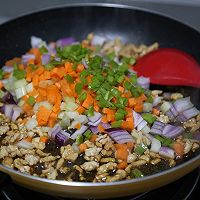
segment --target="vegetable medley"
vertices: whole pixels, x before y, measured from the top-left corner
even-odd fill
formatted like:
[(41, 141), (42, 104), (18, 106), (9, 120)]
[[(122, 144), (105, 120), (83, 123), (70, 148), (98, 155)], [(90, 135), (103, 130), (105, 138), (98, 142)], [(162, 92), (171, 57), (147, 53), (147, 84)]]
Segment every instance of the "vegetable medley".
[(167, 169), (176, 165), (177, 162), (198, 149), (200, 144), (200, 112), (192, 103), (189, 96), (179, 93), (172, 93), (160, 90), (149, 90), (150, 79), (146, 77), (138, 77), (134, 69), (137, 59), (158, 48), (157, 42), (149, 46), (144, 45), (124, 44), (118, 38), (110, 41), (103, 37), (97, 35), (89, 34), (86, 40), (78, 42), (73, 38), (64, 38), (48, 44), (38, 37), (31, 37), (31, 50), (21, 57), (7, 61), (0, 71), (0, 96), (1, 100), (0, 129), (0, 163), (6, 166), (34, 176), (71, 181), (102, 182), (116, 181), (141, 177)]

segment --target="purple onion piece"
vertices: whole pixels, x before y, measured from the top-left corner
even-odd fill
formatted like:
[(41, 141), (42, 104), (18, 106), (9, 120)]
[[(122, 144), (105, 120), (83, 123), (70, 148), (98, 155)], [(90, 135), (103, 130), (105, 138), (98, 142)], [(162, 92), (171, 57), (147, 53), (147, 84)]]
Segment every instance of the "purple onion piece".
[(134, 142), (134, 140), (133, 139), (123, 138), (121, 139), (120, 139), (116, 142), (119, 144), (124, 144), (130, 142)]
[(139, 123), (137, 127), (137, 131), (141, 131), (148, 123), (144, 120), (143, 121)]
[(112, 126), (108, 123), (103, 123), (102, 121), (101, 125), (102, 125), (104, 129), (107, 129), (111, 127)]
[(161, 99), (162, 101), (163, 97), (156, 96), (158, 97), (155, 97), (153, 101), (153, 105), (154, 107), (161, 103)]
[(63, 47), (69, 45), (70, 45), (75, 42), (75, 39), (72, 37), (68, 37), (66, 38), (62, 38), (57, 41), (56, 44), (57, 47)]
[(174, 105), (172, 104), (171, 108), (170, 109), (170, 110), (174, 117), (177, 117), (179, 113), (177, 111)]
[(178, 113), (180, 113), (188, 109), (193, 107), (193, 105), (190, 100), (190, 97), (185, 97), (187, 98), (182, 98), (175, 101), (173, 104)]
[(180, 135), (184, 130), (184, 128), (180, 126), (175, 126), (168, 124), (164, 127), (162, 134), (166, 137), (170, 138), (174, 138)]
[(191, 108), (187, 110), (186, 110), (182, 113), (183, 115), (186, 119), (187, 120), (193, 117), (194, 117), (200, 113), (200, 112), (197, 108), (193, 107), (194, 108)]
[(182, 112), (181, 114), (179, 114), (176, 118), (177, 121), (183, 122), (187, 121), (187, 119), (183, 114)]
[(161, 147), (159, 151), (159, 155), (161, 155), (161, 156), (169, 158), (174, 159), (175, 155), (175, 154), (174, 150), (171, 149), (167, 147)]
[(71, 139), (75, 140), (78, 135), (82, 135), (88, 128), (87, 126), (83, 125), (82, 125), (80, 129), (76, 130), (70, 137)]
[(91, 129), (92, 133), (97, 134), (99, 132), (98, 127), (99, 126), (90, 126), (90, 131)]
[(137, 84), (141, 86), (143, 88), (148, 89), (150, 85), (150, 78), (141, 76), (142, 77), (138, 77), (137, 82)]
[(88, 125), (94, 126), (98, 126), (101, 122), (101, 117), (99, 120), (93, 123), (92, 122), (88, 122)]
[(34, 60), (35, 59), (35, 55), (33, 54), (26, 54), (22, 56), (22, 63), (24, 64), (28, 64), (26, 63), (30, 60)]
[(143, 119), (140, 114), (136, 113), (138, 112), (133, 111), (134, 125), (135, 129), (143, 120)]
[(169, 117), (170, 120), (174, 120), (175, 118), (172, 112), (170, 111), (172, 110), (168, 110), (165, 114)]
[(43, 54), (42, 57), (42, 65), (45, 65), (49, 63), (51, 58), (51, 55), (49, 54)]
[(17, 118), (21, 115), (22, 111), (22, 109), (20, 107), (17, 106), (13, 107), (13, 111), (12, 118), (11, 117), (12, 121), (16, 121)]
[(161, 122), (157, 121), (156, 120), (151, 128), (150, 133), (161, 135), (162, 135), (163, 130), (165, 126), (165, 124)]
[(3, 97), (2, 100), (3, 103), (13, 104), (17, 104), (16, 103), (11, 93), (10, 92), (6, 92)]
[(55, 137), (55, 141), (59, 146), (63, 146), (67, 140), (69, 138), (65, 135), (64, 135), (60, 132), (56, 134)]
[(48, 133), (49, 137), (54, 138), (55, 138), (55, 135), (62, 130), (61, 126), (57, 125), (56, 124), (53, 128), (48, 131)]
[(194, 139), (196, 140), (200, 140), (200, 131), (198, 131), (198, 132), (193, 134)]
[(38, 48), (42, 42), (42, 39), (38, 37), (34, 36), (31, 36), (31, 44), (32, 48)]
[(102, 116), (101, 113), (97, 112), (94, 112), (94, 116), (88, 117), (88, 120), (93, 123), (97, 122), (101, 117)]
[(12, 116), (14, 112), (13, 109), (15, 105), (13, 104), (6, 104), (5, 107), (5, 113), (4, 113), (7, 118), (12, 119)]
[(102, 36), (96, 35), (95, 34), (91, 42), (92, 45), (98, 45), (102, 46), (103, 44), (106, 40), (106, 38)]
[(0, 111), (1, 113), (5, 113), (5, 103), (4, 105), (0, 107)]

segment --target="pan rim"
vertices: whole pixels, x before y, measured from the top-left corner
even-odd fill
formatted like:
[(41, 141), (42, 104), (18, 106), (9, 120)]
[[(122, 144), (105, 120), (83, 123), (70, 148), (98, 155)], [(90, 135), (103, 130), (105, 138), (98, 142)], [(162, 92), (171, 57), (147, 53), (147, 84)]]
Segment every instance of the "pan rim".
[[(28, 174), (23, 173), (7, 167), (0, 164), (0, 170), (4, 169), (6, 171), (10, 172), (28, 179), (35, 180), (51, 184), (54, 184), (66, 186), (73, 186), (77, 187), (81, 186), (88, 187), (94, 187), (98, 186), (100, 187), (121, 185), (138, 183), (147, 181), (156, 178), (172, 173), (175, 171), (188, 166), (193, 163), (199, 160), (200, 160), (200, 154), (179, 165), (163, 171), (161, 172), (146, 176), (138, 179), (124, 180), (115, 182), (105, 183), (100, 183), (78, 182), (71, 182), (63, 180), (52, 180), (45, 178), (36, 177)], [(15, 21), (25, 17), (50, 11), (54, 10), (63, 9), (71, 7), (100, 7), (115, 8), (133, 10), (144, 12), (162, 17), (183, 25), (184, 26), (200, 34), (198, 30), (194, 28), (189, 25), (182, 22), (177, 19), (165, 14), (145, 8), (141, 8), (136, 6), (126, 5), (115, 3), (95, 3), (89, 2), (91, 3), (71, 3), (58, 5), (51, 7), (47, 7), (42, 9), (38, 9), (32, 12), (28, 12), (11, 19), (5, 22), (0, 25), (0, 29), (4, 26), (6, 26)]]

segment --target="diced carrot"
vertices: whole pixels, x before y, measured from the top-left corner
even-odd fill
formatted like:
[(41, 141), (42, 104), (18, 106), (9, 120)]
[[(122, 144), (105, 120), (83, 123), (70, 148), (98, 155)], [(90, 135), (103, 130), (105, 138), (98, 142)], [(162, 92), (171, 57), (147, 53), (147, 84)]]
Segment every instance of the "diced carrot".
[(47, 96), (47, 92), (46, 89), (42, 88), (38, 88), (39, 95), (44, 96), (42, 97), (46, 97)]
[(101, 118), (103, 119), (101, 120), (103, 123), (107, 123), (108, 122), (107, 117), (107, 115), (105, 115)]
[(105, 131), (104, 127), (100, 124), (98, 126), (98, 131), (100, 132), (104, 132)]
[(18, 67), (19, 70), (24, 70), (24, 65), (23, 64), (19, 64)]
[(115, 111), (113, 109), (107, 108), (103, 108), (102, 112), (104, 112), (102, 113), (109, 115), (107, 114), (114, 115), (115, 113)]
[(35, 71), (36, 74), (41, 75), (44, 71), (44, 67), (40, 65)]
[(123, 93), (124, 93), (124, 89), (125, 91), (124, 87), (120, 86), (119, 85), (118, 90)]
[(41, 61), (41, 57), (40, 53), (39, 48), (33, 48), (30, 50), (30, 54), (31, 53), (35, 55), (35, 60), (36, 64), (40, 63)]
[(51, 113), (48, 120), (48, 126), (50, 127), (54, 127), (55, 123), (57, 120), (57, 113), (51, 112)]
[(75, 128), (79, 130), (81, 127), (81, 123), (77, 123), (75, 126)]
[(124, 161), (127, 161), (128, 153), (127, 148), (120, 148), (116, 150), (116, 154), (115, 154), (117, 159)]
[(2, 81), (0, 81), (0, 88), (1, 90), (4, 86)]
[(69, 73), (73, 71), (74, 71), (72, 67), (74, 65), (72, 63), (68, 62), (66, 62), (65, 65), (65, 69), (67, 73)]
[(36, 97), (40, 94), (39, 93), (36, 89), (34, 89), (29, 93), (27, 94), (30, 96)]
[(93, 75), (90, 75), (86, 77), (88, 83), (91, 83), (92, 81), (92, 79)]
[(29, 137), (27, 137), (23, 139), (29, 142), (33, 141), (32, 140), (32, 138), (28, 136)]
[(88, 147), (85, 143), (81, 143), (79, 146), (79, 149), (81, 153), (85, 152), (85, 151)]
[(96, 141), (97, 135), (93, 134), (90, 139), (91, 142), (95, 143)]
[(51, 111), (45, 107), (44, 106), (40, 106), (38, 111), (36, 115), (37, 120), (39, 125), (43, 125), (47, 124), (49, 117), (51, 113)]
[(115, 121), (115, 115), (111, 114), (107, 114), (107, 120), (108, 122), (112, 122)]
[(131, 131), (132, 130), (134, 129), (134, 125), (133, 121), (129, 121), (131, 120), (127, 121), (122, 121), (121, 128), (127, 130)]
[(47, 143), (49, 139), (47, 137), (43, 136), (41, 137), (40, 138), (40, 142)]
[(153, 107), (152, 112), (153, 114), (158, 116), (160, 113), (160, 111), (158, 109), (154, 108)]
[(30, 59), (29, 61), (28, 59), (27, 65), (34, 64), (35, 64), (35, 60), (34, 59)]
[(117, 166), (118, 169), (125, 169), (128, 165), (128, 163), (124, 161), (120, 162)]
[(134, 106), (134, 110), (137, 112), (142, 112), (143, 110), (143, 104), (142, 103), (140, 104), (136, 104), (138, 105)]
[(29, 96), (30, 95), (26, 95), (21, 98), (25, 101), (27, 101), (29, 97)]
[(86, 109), (84, 107), (80, 106), (79, 106), (76, 111), (80, 114), (84, 113)]
[(26, 75), (26, 79), (29, 83), (32, 79), (32, 73), (31, 72), (27, 72)]
[(134, 143), (132, 142), (127, 142), (126, 144), (128, 149), (129, 149), (131, 152), (134, 146)]
[(128, 99), (132, 96), (132, 95), (130, 91), (126, 91), (124, 94), (124, 97)]
[(39, 85), (39, 76), (36, 74), (35, 73), (32, 79), (33, 86), (36, 87)]
[(63, 78), (66, 73), (65, 68), (64, 67), (60, 67), (58, 71), (58, 75), (60, 79)]
[(182, 143), (178, 142), (174, 142), (173, 147), (174, 150), (179, 157), (180, 155), (180, 158), (182, 158), (184, 153), (184, 147)]
[(123, 148), (127, 149), (127, 145), (125, 144), (114, 144), (115, 148), (118, 149)]
[(94, 100), (90, 94), (87, 94), (87, 96), (82, 105), (83, 107), (87, 109), (93, 104)]
[(143, 101), (147, 100), (147, 98), (143, 92), (137, 99), (141, 101)]
[(97, 112), (99, 112), (100, 109), (96, 100), (94, 100), (94, 110)]
[(59, 96), (60, 95), (58, 89), (55, 85), (52, 85), (48, 87), (47, 90), (47, 99), (51, 104), (55, 104), (57, 101), (57, 99)]
[(61, 86), (59, 82), (56, 82), (55, 84), (59, 90), (61, 87)]
[(25, 113), (27, 113), (32, 110), (32, 106), (30, 104), (26, 103), (24, 103), (24, 106), (23, 104), (22, 108)]
[(128, 101), (128, 106), (132, 108), (137, 104), (137, 102), (136, 98), (129, 98)]
[(4, 73), (3, 77), (4, 79), (8, 79), (10, 77), (11, 73), (7, 72), (8, 73)]
[(43, 74), (44, 76), (45, 81), (46, 80), (50, 79), (50, 72), (46, 70), (45, 70)]
[(80, 73), (80, 72), (84, 70), (84, 68), (83, 64), (78, 64), (76, 70), (76, 71)]
[(20, 63), (21, 62), (21, 58), (16, 57), (11, 60), (6, 61), (5, 66), (11, 67), (16, 63)]
[(58, 113), (60, 110), (60, 103), (56, 103), (53, 107), (52, 110), (54, 113)]

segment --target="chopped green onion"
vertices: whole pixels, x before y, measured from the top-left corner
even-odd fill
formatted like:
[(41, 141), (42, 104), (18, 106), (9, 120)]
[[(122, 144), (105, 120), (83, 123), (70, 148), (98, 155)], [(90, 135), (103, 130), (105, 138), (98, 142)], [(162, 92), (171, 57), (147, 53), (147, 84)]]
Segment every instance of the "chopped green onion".
[(20, 79), (21, 79), (25, 78), (26, 74), (25, 70), (14, 70), (13, 75), (15, 78), (19, 80)]
[(130, 82), (133, 84), (136, 84), (137, 82), (137, 75), (136, 74), (132, 74), (130, 78)]
[(118, 98), (121, 94), (121, 93), (118, 89), (114, 88), (111, 89), (111, 93), (114, 97)]
[(27, 101), (28, 104), (32, 106), (35, 104), (35, 98), (32, 96), (30, 96)]
[(123, 120), (119, 120), (119, 121), (112, 122), (111, 125), (112, 128), (117, 128), (121, 127), (122, 121)]
[(145, 152), (147, 148), (144, 144), (139, 144), (141, 145), (137, 145), (134, 150), (135, 152), (136, 153), (140, 155), (141, 155)]
[(126, 81), (125, 80), (124, 85), (125, 89), (130, 90), (132, 86), (132, 84), (130, 82)]
[(164, 138), (163, 138), (159, 135), (155, 135), (154, 137), (162, 143), (164, 142)]
[(82, 143), (83, 143), (84, 139), (83, 135), (78, 135), (76, 138), (76, 142), (74, 142), (78, 145)]
[(78, 98), (79, 100), (79, 102), (83, 102), (86, 98), (87, 97), (87, 93), (85, 92), (84, 92), (80, 94)]
[(29, 65), (33, 71), (37, 70), (38, 68), (38, 66), (33, 64), (29, 64)]
[(123, 63), (126, 63), (131, 65), (135, 64), (136, 61), (134, 57), (123, 57), (122, 60)]
[(163, 146), (166, 146), (172, 148), (173, 144), (173, 140), (170, 138), (164, 138), (164, 141), (162, 143)]
[(93, 133), (89, 130), (88, 130), (82, 135), (86, 136), (84, 137), (89, 140), (91, 138), (92, 134)]
[(81, 83), (77, 83), (75, 86), (75, 91), (78, 95), (79, 94), (81, 93), (83, 88), (83, 84)]
[(63, 77), (70, 83), (73, 83), (74, 81), (74, 79), (68, 74)]
[(2, 69), (0, 69), (0, 80), (4, 78), (3, 77), (4, 73)]
[(131, 172), (131, 177), (134, 178), (139, 178), (144, 177), (144, 176), (140, 170), (138, 169), (133, 169)]
[(87, 111), (87, 114), (89, 117), (94, 116), (94, 107), (92, 106), (91, 105)]
[(39, 48), (39, 51), (41, 54), (48, 53), (48, 51), (46, 47), (43, 46)]
[(153, 99), (152, 95), (149, 95), (147, 98), (146, 102), (151, 103), (153, 103)]
[(143, 113), (142, 116), (144, 120), (145, 120), (150, 124), (152, 124), (156, 119), (156, 117), (149, 113)]
[(114, 51), (110, 53), (105, 56), (110, 60), (113, 60), (115, 57), (116, 56)]

